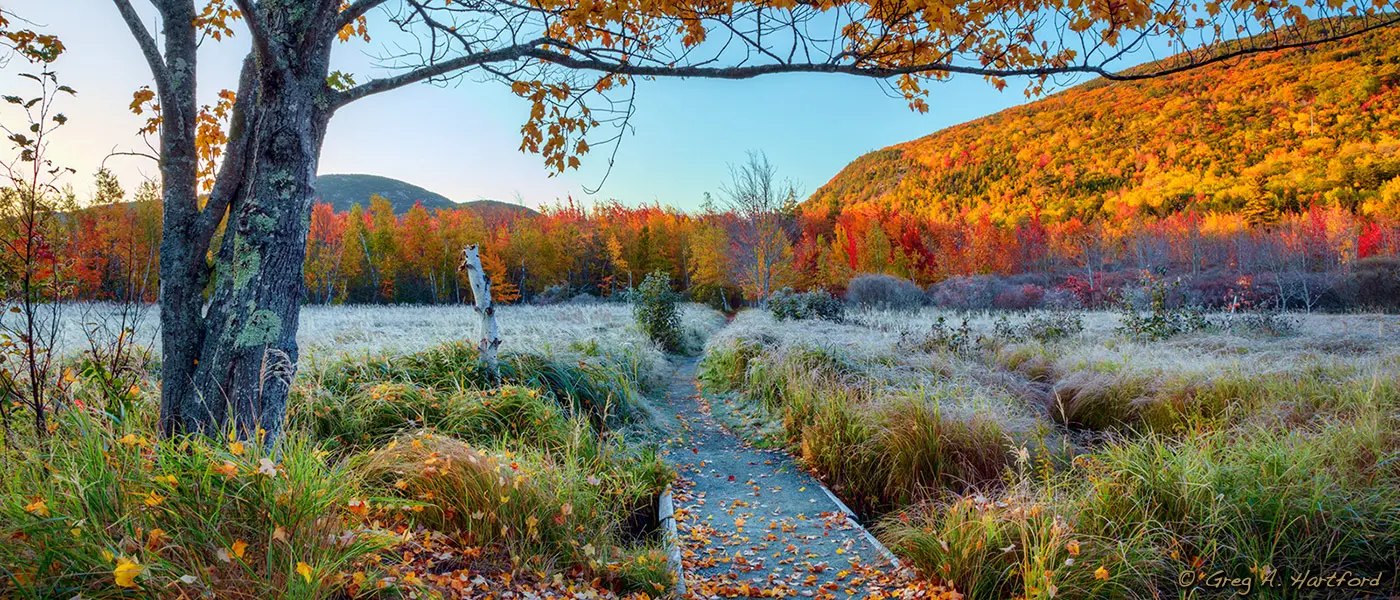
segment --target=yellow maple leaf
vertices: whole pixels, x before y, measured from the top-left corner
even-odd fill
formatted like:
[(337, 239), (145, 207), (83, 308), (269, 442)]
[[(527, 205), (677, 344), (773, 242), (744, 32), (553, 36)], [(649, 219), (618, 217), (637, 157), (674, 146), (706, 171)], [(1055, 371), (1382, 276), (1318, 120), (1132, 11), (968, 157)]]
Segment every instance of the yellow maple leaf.
[(301, 575), (309, 584), (312, 580), (312, 568), (306, 562), (298, 562), (296, 568), (297, 573)]
[(234, 556), (242, 559), (249, 544), (242, 540), (236, 540), (232, 545), (232, 551)]
[(114, 441), (127, 447), (136, 446), (143, 446), (149, 443), (144, 437), (139, 437), (129, 433)]
[(233, 442), (229, 443), (228, 448), (231, 453), (236, 456), (240, 456), (244, 454), (245, 451), (243, 443), (238, 441)]
[(1097, 580), (1107, 580), (1109, 577), (1109, 573), (1103, 566), (1099, 566), (1094, 573), (1094, 578)]
[(40, 499), (28, 504), (25, 508), (25, 510), (30, 513), (40, 517), (47, 517), (50, 513), (45, 501)]
[(134, 561), (126, 557), (120, 557), (113, 573), (115, 582), (119, 587), (130, 588), (136, 587), (135, 578), (142, 572), (142, 567)]

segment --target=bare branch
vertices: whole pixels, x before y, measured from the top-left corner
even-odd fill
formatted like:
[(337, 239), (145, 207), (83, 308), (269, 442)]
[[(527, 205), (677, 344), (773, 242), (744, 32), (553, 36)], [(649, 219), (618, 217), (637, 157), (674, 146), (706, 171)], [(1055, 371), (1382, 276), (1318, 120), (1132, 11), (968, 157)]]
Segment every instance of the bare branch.
[(333, 107), (339, 107), (367, 96), (388, 91), (474, 66), (491, 63), (513, 61), (529, 56), (532, 49), (547, 43), (547, 38), (539, 38), (529, 42), (501, 49), (466, 55), (449, 60), (436, 63), (395, 76), (372, 80), (339, 93), (333, 103)]

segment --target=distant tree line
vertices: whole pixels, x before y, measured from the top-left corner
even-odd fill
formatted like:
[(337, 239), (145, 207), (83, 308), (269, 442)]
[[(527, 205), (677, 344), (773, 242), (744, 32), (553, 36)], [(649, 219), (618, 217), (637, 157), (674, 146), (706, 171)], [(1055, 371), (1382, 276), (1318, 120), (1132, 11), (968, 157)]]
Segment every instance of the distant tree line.
[[(702, 210), (691, 212), (655, 205), (628, 207), (612, 201), (586, 207), (570, 200), (490, 225), (470, 209), (413, 209), (397, 216), (383, 197), (338, 213), (323, 202), (313, 208), (304, 269), (306, 303), (470, 303), (469, 283), (455, 267), (462, 247), (481, 243), (483, 265), (493, 278), (497, 303), (544, 303), (616, 299), (656, 270), (669, 274), (676, 291), (720, 308), (734, 309), (785, 288), (821, 288), (840, 295), (861, 275), (884, 274), (899, 278), (927, 294), (927, 302), (960, 308), (1098, 307), (1115, 298), (1142, 274), (1181, 278), (1194, 303), (1219, 307), (1281, 307), (1312, 310), (1387, 305), (1375, 281), (1399, 264), (1388, 258), (1400, 253), (1400, 221), (1364, 216), (1320, 199), (1301, 212), (1282, 214), (1268, 224), (1251, 223), (1249, 215), (1185, 210), (1163, 217), (1139, 214), (1129, 219), (1047, 221), (1036, 215), (1013, 226), (997, 226), (985, 217), (933, 220), (860, 206), (831, 215), (797, 205), (792, 184), (774, 184), (772, 169), (759, 154), (736, 170), (737, 181), (726, 185), (720, 201), (708, 198)], [(68, 278), (74, 299), (109, 300), (130, 297), (157, 300), (160, 227), (159, 189), (147, 182), (128, 196), (113, 176), (100, 171), (91, 201), (53, 221), (44, 248), (62, 258), (44, 275)], [(749, 198), (747, 207), (734, 205), (735, 198)], [(754, 205), (754, 193), (771, 197)]]

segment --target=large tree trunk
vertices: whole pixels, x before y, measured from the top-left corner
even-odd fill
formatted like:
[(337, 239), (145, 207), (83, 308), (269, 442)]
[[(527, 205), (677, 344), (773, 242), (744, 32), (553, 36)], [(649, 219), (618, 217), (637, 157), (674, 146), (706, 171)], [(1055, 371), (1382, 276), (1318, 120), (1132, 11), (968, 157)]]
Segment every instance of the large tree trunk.
[(207, 309), (200, 311), (209, 270), (204, 261), (210, 238), (192, 239), (167, 224), (162, 275), (166, 286), (162, 312), (164, 361), (162, 410), (166, 432), (197, 432), (214, 436), (233, 430), (239, 438), (271, 445), (280, 435), (286, 412), (287, 395), (299, 356), (296, 335), (304, 286), (303, 269), (318, 159), (332, 108), (326, 83), (331, 35), (320, 41), (292, 34), (306, 28), (291, 15), (274, 14), (267, 21), (272, 40), (283, 40), (276, 54), (287, 58), (286, 64), (271, 66), (247, 61), (230, 135), (230, 151), (210, 199), (224, 193), (228, 205), (227, 220), (213, 270), (217, 275)]

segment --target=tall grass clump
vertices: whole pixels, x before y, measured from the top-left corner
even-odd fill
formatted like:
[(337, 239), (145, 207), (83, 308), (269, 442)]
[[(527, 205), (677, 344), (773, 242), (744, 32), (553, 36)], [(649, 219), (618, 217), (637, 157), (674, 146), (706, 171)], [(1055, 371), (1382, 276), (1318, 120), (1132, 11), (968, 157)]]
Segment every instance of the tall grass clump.
[(701, 360), (698, 378), (707, 390), (720, 393), (737, 391), (741, 389), (745, 382), (751, 360), (759, 356), (763, 350), (762, 345), (741, 341), (733, 341), (709, 349)]
[(881, 538), (917, 571), (947, 583), (970, 600), (995, 600), (1005, 598), (1033, 598), (1108, 599), (1152, 597), (1155, 573), (1162, 558), (1153, 542), (1158, 536), (1150, 525), (1136, 524), (1119, 537), (1106, 537), (1080, 527), (1072, 504), (1065, 502), (1060, 488), (1069, 484), (1063, 477), (1044, 480), (1029, 473), (1029, 459), (1021, 458), (1016, 483), (993, 494), (974, 494), (937, 502), (919, 504), (884, 518), (877, 527)]
[[(1204, 574), (1218, 573), (1255, 579), (1273, 574), (1286, 585), (1292, 575), (1351, 572), (1369, 578), (1392, 569), (1400, 554), (1400, 461), (1400, 438), (1394, 413), (1374, 404), (1348, 419), (1287, 430), (1245, 426), (1199, 433), (1188, 438), (1155, 433), (1113, 439), (1059, 467), (1045, 462), (1029, 470), (1029, 453), (1021, 454), (1014, 484), (985, 494), (919, 504), (886, 517), (879, 527), (883, 540), (920, 571), (951, 583), (968, 598), (1138, 598), (1176, 596), (1223, 598), (1235, 595), (1239, 588), (1212, 588), (1203, 582)], [(1394, 583), (1383, 579), (1381, 588), (1362, 590), (1289, 590), (1290, 597), (1330, 597), (1395, 592)], [(1182, 573), (1193, 575), (1183, 585)]]
[(861, 381), (859, 366), (838, 352), (806, 347), (765, 350), (754, 344), (738, 342), (713, 348), (702, 365), (702, 378), (710, 391), (741, 390), (745, 401), (760, 406), (780, 425), (789, 448), (817, 472), (830, 487), (859, 512), (875, 515), (913, 502), (996, 483), (1008, 461), (1004, 447), (1009, 434), (1001, 424), (986, 415), (956, 406), (962, 402), (945, 389), (932, 393), (880, 389)]
[(276, 597), (321, 598), (343, 597), (361, 592), (363, 581), (378, 582), (375, 565), (393, 540), (366, 525), (352, 510), (364, 493), (359, 475), (327, 457), (297, 433), (282, 439), (273, 452), (264, 454), (259, 444), (225, 443), (198, 437), (159, 440), (147, 437), (151, 427), (108, 423), (86, 411), (65, 411), (48, 445), (28, 449), (34, 460), (8, 461), (8, 471), (0, 484), (0, 537), (0, 596), (19, 598), (81, 598), (180, 597), (259, 598)]
[(524, 444), (501, 443), (482, 446), (439, 434), (421, 433), (399, 438), (355, 463), (372, 485), (418, 506), (421, 510), (405, 513), (413, 523), (460, 536), (466, 543), (500, 551), (517, 565), (543, 572), (580, 569), (611, 580), (623, 589), (660, 593), (671, 586), (664, 555), (649, 537), (657, 499), (672, 475), (656, 454), (613, 445), (598, 445), (582, 424), (564, 447), (547, 450)]
[(440, 392), (434, 388), (407, 383), (381, 383), (363, 386), (347, 396), (313, 393), (305, 394), (306, 403), (297, 405), (291, 415), (293, 424), (333, 448), (356, 451), (386, 444), (403, 433), (425, 429), (474, 443), (519, 442), (543, 448), (562, 448), (571, 434), (572, 424), (561, 407), (536, 389), (512, 386), (483, 390), (450, 390)]
[[(641, 393), (640, 372), (623, 369), (611, 362), (572, 361), (533, 354), (505, 354), (500, 365), (502, 381), (506, 384), (535, 389), (574, 415), (585, 415), (600, 426), (616, 426), (640, 417), (637, 399)], [(303, 392), (325, 394), (326, 398), (312, 402), (334, 402), (336, 398), (351, 396), (362, 392), (364, 388), (389, 383), (404, 383), (444, 390), (486, 390), (493, 386), (481, 363), (476, 348), (466, 342), (453, 342), (409, 355), (388, 355), (349, 360), (340, 360), (318, 369), (312, 375), (313, 385), (302, 387)]]
[(1048, 414), (1052, 421), (1073, 429), (1086, 429), (1100, 431), (1136, 426), (1142, 423), (1150, 400), (1149, 395), (1155, 382), (1152, 378), (1140, 374), (1125, 372), (1099, 372), (1086, 370), (1073, 373), (1057, 382), (1052, 391)]
[(488, 558), (539, 573), (579, 572), (620, 589), (655, 594), (670, 588), (670, 575), (656, 536), (656, 500), (674, 475), (652, 447), (633, 443), (610, 414), (558, 400), (608, 383), (594, 371), (530, 355), (512, 357), (504, 378), (508, 381), (532, 381), (519, 373), (532, 373), (535, 386), (514, 383), (482, 389), (452, 372), (457, 365), (472, 364), (468, 348), (451, 344), (391, 363), (345, 363), (314, 374), (296, 391), (307, 403), (291, 415), (295, 426), (346, 457), (380, 499), (368, 514), (393, 525), (436, 532), (481, 550)]
[(1189, 440), (1154, 436), (1112, 444), (1095, 457), (1093, 477), (1105, 483), (1085, 495), (1079, 507), (1084, 523), (1109, 535), (1120, 534), (1127, 523), (1156, 523), (1172, 534), (1163, 550), (1179, 567), (1196, 563), (1237, 573), (1264, 568), (1292, 573), (1352, 570), (1360, 574), (1391, 569), (1400, 555), (1400, 519), (1394, 510), (1400, 505), (1400, 444), (1394, 416), (1377, 413), (1351, 422), (1284, 431), (1249, 428), (1207, 433)]

